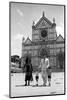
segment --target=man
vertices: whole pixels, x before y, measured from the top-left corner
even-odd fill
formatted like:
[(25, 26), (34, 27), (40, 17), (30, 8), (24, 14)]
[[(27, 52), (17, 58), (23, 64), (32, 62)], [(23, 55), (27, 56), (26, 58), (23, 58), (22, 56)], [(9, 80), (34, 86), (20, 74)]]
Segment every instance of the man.
[(49, 60), (45, 55), (43, 59), (41, 59), (41, 62), (39, 68), (41, 68), (41, 74), (43, 81), (43, 85), (46, 86), (48, 76), (47, 73), (47, 69), (49, 65)]

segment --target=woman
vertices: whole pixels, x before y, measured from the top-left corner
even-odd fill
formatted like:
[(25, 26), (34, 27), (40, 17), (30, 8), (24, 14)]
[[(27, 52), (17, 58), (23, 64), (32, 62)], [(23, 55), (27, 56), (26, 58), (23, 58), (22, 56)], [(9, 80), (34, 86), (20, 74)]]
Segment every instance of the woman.
[(41, 68), (41, 74), (43, 81), (43, 85), (46, 86), (48, 76), (47, 73), (47, 69), (49, 65), (49, 59), (45, 56), (42, 60), (41, 58), (41, 62), (39, 68)]
[(32, 81), (32, 73), (33, 69), (32, 66), (31, 61), (27, 56), (26, 61), (24, 66), (25, 70), (25, 86), (27, 86), (27, 81), (28, 83), (29, 86), (30, 84), (31, 79)]

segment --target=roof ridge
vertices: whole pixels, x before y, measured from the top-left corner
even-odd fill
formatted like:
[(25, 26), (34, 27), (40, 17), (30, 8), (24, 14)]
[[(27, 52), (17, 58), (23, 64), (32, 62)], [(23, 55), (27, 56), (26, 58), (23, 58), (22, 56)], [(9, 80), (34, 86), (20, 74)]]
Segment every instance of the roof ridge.
[(63, 36), (60, 34), (59, 35), (56, 40), (61, 36), (62, 39), (64, 40)]
[(26, 44), (27, 40), (30, 40), (32, 42), (30, 38), (28, 36), (25, 42)]
[(64, 38), (63, 37), (60, 33), (58, 37), (62, 36), (60, 37)]
[(52, 23), (47, 17), (43, 16), (42, 16), (35, 25), (36, 28), (43, 18), (48, 24), (52, 25)]

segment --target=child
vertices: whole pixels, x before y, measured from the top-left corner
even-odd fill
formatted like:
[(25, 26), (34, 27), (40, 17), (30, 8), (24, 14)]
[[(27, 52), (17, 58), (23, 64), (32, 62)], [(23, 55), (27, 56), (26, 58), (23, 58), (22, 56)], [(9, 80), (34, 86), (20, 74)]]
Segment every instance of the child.
[(51, 67), (50, 65), (47, 69), (48, 81), (49, 86), (51, 86)]
[(36, 77), (35, 75), (36, 82), (36, 86), (38, 86), (38, 82), (39, 76), (37, 71), (36, 73)]

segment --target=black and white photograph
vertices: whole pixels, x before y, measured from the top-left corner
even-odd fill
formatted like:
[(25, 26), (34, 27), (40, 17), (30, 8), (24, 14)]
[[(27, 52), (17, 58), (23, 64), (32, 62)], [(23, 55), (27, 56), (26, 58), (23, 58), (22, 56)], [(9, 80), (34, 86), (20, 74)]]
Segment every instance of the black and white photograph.
[(9, 22), (10, 46), (10, 57), (9, 76), (9, 93), (10, 97), (21, 97), (40, 96), (61, 95), (64, 95), (65, 93), (65, 5), (51, 4), (30, 3), (18, 2), (10, 2), (9, 5), (9, 18), (10, 24)]

